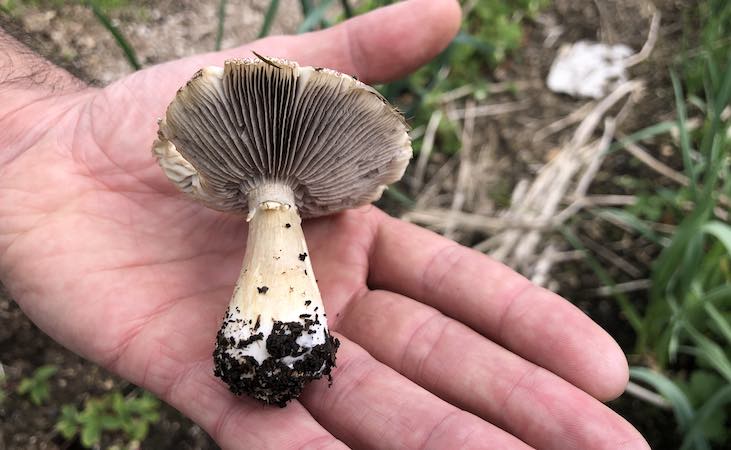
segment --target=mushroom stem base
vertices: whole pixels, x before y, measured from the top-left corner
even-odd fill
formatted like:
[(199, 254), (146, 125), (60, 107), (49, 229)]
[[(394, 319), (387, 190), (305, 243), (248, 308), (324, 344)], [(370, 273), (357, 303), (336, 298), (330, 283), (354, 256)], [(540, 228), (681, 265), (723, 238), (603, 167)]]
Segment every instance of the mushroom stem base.
[(335, 364), (335, 353), (339, 345), (338, 340), (329, 334), (325, 312), (308, 254), (300, 219), (295, 206), (264, 198), (252, 211), (243, 266), (222, 325), (218, 333), (213, 357), (215, 368), (214, 373), (226, 383), (231, 391), (237, 395), (246, 394), (266, 404), (285, 406), (287, 401), (297, 398), (309, 381), (329, 375)]

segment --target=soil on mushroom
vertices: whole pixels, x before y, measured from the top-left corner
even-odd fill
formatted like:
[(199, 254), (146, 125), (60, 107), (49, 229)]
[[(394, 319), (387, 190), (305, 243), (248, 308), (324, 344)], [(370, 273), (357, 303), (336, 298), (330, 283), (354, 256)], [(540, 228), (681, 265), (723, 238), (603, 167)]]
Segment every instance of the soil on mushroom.
[[(315, 334), (314, 326), (320, 323), (316, 314), (314, 320), (310, 318), (311, 314), (302, 314), (303, 322), (274, 322), (271, 334), (266, 339), (266, 349), (270, 356), (260, 363), (252, 356), (232, 357), (229, 353), (229, 349), (245, 349), (249, 344), (264, 339), (263, 333), (255, 334), (244, 340), (237, 341), (232, 337), (226, 339), (224, 331), (226, 322), (218, 333), (216, 347), (213, 353), (215, 375), (223, 380), (229, 387), (230, 391), (237, 395), (249, 395), (263, 403), (285, 407), (287, 403), (298, 396), (309, 382), (324, 376), (331, 380), (330, 372), (335, 363), (335, 354), (339, 345), (338, 339), (325, 332), (325, 342), (308, 349), (302, 348), (297, 340), (305, 334)], [(302, 356), (290, 367), (282, 362), (281, 358)], [(231, 317), (227, 311), (226, 317)]]
[[(68, 448), (68, 444), (53, 429), (61, 405), (116, 389), (126, 393), (134, 387), (54, 343), (32, 324), (6, 294), (0, 289), (0, 359), (9, 380), (5, 390), (12, 393), (0, 405), (0, 448)], [(526, 101), (525, 110), (492, 118), (475, 137), (480, 140), (494, 139), (500, 144), (495, 166), (501, 168), (500, 185), (494, 188), (509, 193), (517, 182), (550, 157), (552, 151), (568, 138), (566, 133), (557, 133), (537, 144), (531, 140), (536, 130), (577, 109), (582, 102), (546, 91), (542, 83), (555, 52), (546, 49), (542, 25), (528, 24), (523, 48), (491, 75), (499, 81), (518, 80), (539, 81), (536, 85), (513, 93), (495, 94), (494, 101)], [(102, 85), (130, 72), (120, 49), (87, 9), (77, 6), (49, 9), (36, 6), (24, 6), (17, 12), (18, 22), (35, 38), (35, 49), (92, 82)], [(217, 1), (166, 1), (119, 9), (113, 15), (146, 65), (212, 49)], [(593, 3), (557, 0), (545, 13), (564, 29), (559, 42), (601, 38), (610, 42), (623, 42), (638, 50), (646, 39), (647, 21), (635, 12), (644, 5), (642, 0), (622, 0), (612, 3), (612, 12), (602, 14)], [(634, 75), (647, 80), (645, 100), (632, 111), (624, 126), (631, 131), (672, 117), (672, 97), (667, 69), (681, 38), (679, 28), (666, 27), (650, 59), (632, 70)], [(555, 267), (553, 278), (558, 281), (557, 290), (574, 302), (615, 337), (629, 353), (635, 337), (613, 300), (593, 296), (592, 289), (602, 284), (585, 264), (567, 263)], [(625, 396), (609, 404), (641, 430), (654, 448), (675, 448), (680, 441), (672, 414)], [(171, 408), (164, 407), (160, 421), (153, 425), (143, 448), (217, 448), (206, 433)], [(253, 39), (268, 1), (230, 0), (228, 26), (223, 46), (230, 46)], [(59, 375), (53, 378), (50, 403), (37, 407), (11, 391), (20, 380), (45, 363), (59, 366)], [(638, 178), (655, 176), (620, 154), (609, 157), (593, 186), (593, 193), (616, 193), (616, 186), (601, 182), (614, 174), (632, 174)], [(294, 2), (284, 2), (273, 32), (293, 32), (301, 18)], [(634, 241), (620, 256), (646, 268), (654, 255), (641, 238), (633, 237)], [(682, 2), (663, 0), (654, 2), (662, 12), (664, 23), (681, 23)], [(607, 230), (595, 223), (581, 225), (586, 232), (603, 239)], [(397, 216), (402, 206), (385, 197), (380, 205)], [(105, 437), (102, 447), (126, 444), (122, 437)], [(430, 172), (445, 162), (446, 156), (436, 154)], [(465, 244), (475, 244), (476, 237), (466, 233), (459, 236)], [(642, 303), (644, 292), (637, 292), (636, 301)], [(678, 162), (671, 159), (665, 163), (678, 168)], [(609, 35), (597, 36), (598, 28)], [(616, 280), (621, 281), (622, 273), (616, 273)]]

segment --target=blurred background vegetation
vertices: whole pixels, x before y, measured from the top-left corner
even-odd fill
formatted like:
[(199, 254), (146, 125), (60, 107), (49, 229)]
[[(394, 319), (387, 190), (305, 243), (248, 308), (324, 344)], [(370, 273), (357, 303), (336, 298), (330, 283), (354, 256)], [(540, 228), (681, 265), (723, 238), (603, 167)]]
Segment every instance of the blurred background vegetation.
[[(406, 114), (413, 129), (415, 160), (403, 182), (386, 192), (382, 208), (491, 254), (574, 301), (619, 340), (631, 364), (631, 383), (625, 396), (609, 404), (639, 428), (655, 448), (731, 449), (731, 228), (728, 222), (731, 187), (729, 174), (731, 77), (731, 3), (726, 0), (621, 2), (614, 23), (606, 1), (578, 7), (562, 0), (464, 0), (463, 28), (448, 48), (433, 61), (406, 78), (378, 88)], [(63, 375), (64, 357), (48, 364), (14, 366), (10, 356), (0, 355), (0, 418), (13, 421), (12, 408), (46, 408), (47, 429), (26, 430), (36, 441), (21, 441), (28, 447), (51, 448), (68, 446), (134, 448), (152, 439), (163, 417), (183, 428), (192, 426), (166, 409), (153, 396), (121, 381), (89, 390), (82, 398), (68, 399), (54, 380)], [(635, 52), (652, 39), (651, 18), (658, 18), (664, 16), (649, 55), (631, 69), (630, 76), (645, 83), (636, 91), (646, 97), (606, 111), (587, 139), (598, 142), (594, 161), (568, 180), (572, 186), (549, 217), (532, 215), (518, 208), (527, 185), (534, 186), (543, 171), (554, 170), (599, 101), (579, 100), (548, 92), (542, 81), (559, 44), (587, 38), (615, 43), (630, 39)], [(0, 0), (0, 14), (28, 25), (30, 15), (72, 7), (87, 9), (119, 48), (131, 70), (156, 62), (154, 57), (142, 58), (127, 31), (137, 20), (155, 25), (154, 8), (148, 3), (129, 0), (43, 1)], [(286, 31), (301, 33), (332, 26), (349, 17), (393, 2), (382, 0), (305, 0), (284, 2), (260, 0), (255, 36), (267, 36), (285, 16), (295, 21)], [(211, 5), (210, 50), (226, 46), (227, 31), (240, 25), (231, 22), (231, 3), (220, 0)], [(544, 244), (519, 263), (494, 242), (504, 242), (514, 231), (537, 233)], [(206, 438), (183, 436), (179, 448), (214, 447)], [(636, 14), (645, 29), (622, 29), (624, 14)], [(60, 63), (73, 66), (74, 53), (65, 52)], [(6, 345), (18, 336), (0, 336), (0, 344)], [(53, 31), (30, 29), (43, 38)], [(14, 315), (6, 305), (3, 321)]]

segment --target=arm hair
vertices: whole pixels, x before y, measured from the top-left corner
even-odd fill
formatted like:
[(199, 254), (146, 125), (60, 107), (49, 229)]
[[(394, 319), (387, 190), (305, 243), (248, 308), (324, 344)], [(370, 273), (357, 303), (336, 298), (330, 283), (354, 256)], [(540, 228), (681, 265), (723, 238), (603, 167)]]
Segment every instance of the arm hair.
[(34, 52), (31, 48), (38, 47), (33, 38), (25, 32), (5, 14), (0, 12), (0, 92), (11, 90), (46, 90), (50, 93), (58, 93), (81, 89), (86, 85), (77, 77)]

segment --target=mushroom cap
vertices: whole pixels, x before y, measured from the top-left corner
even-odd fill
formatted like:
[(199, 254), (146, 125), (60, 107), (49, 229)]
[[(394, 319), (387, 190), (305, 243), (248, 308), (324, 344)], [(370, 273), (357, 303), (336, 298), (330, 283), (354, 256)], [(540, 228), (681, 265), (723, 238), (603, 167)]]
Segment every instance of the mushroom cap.
[(297, 208), (303, 217), (315, 217), (366, 204), (378, 199), (387, 185), (401, 178), (412, 154), (407, 125), (401, 114), (374, 89), (352, 77), (329, 69), (299, 66), (296, 62), (275, 58), (228, 60), (223, 67), (208, 67), (200, 70), (180, 89), (159, 123), (158, 137), (153, 146), (153, 151), (165, 173), (179, 189), (213, 209), (246, 215), (250, 207), (249, 197), (265, 186), (275, 186), (266, 192), (292, 191)]

